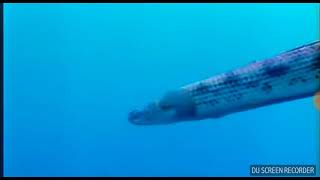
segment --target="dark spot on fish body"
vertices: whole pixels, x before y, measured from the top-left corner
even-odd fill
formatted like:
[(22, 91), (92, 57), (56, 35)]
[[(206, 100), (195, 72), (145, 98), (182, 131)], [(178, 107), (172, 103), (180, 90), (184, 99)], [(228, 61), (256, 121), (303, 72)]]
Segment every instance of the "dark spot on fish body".
[(242, 76), (243, 82), (241, 83), (245, 83), (249, 81), (250, 80), (248, 76), (247, 75), (243, 75), (245, 76)]
[(312, 64), (312, 69), (316, 70), (320, 69), (320, 53), (318, 53), (314, 59), (313, 61), (314, 61)]
[(270, 93), (272, 91), (272, 87), (269, 83), (265, 82), (267, 83), (263, 83), (262, 88), (261, 86), (262, 91), (267, 92), (265, 93)]
[(212, 106), (216, 106), (215, 105), (219, 104), (219, 101), (215, 99), (213, 99), (207, 102)]
[(242, 95), (242, 93), (238, 92), (237, 92), (233, 94), (233, 97), (238, 100), (241, 99)]
[(242, 98), (242, 94), (237, 94), (236, 96), (237, 100), (240, 100)]
[(296, 78), (291, 78), (289, 82), (290, 87), (291, 86), (296, 84), (300, 82), (305, 82), (308, 80), (306, 78), (302, 77), (294, 77)]
[(320, 76), (320, 70), (319, 68), (316, 72), (316, 75)]
[(201, 82), (202, 83), (199, 83), (196, 87), (194, 91), (194, 95), (198, 95), (208, 93), (210, 90), (210, 86), (206, 84)]
[(217, 95), (221, 90), (221, 88), (214, 88), (210, 90), (209, 89), (209, 93), (214, 94), (212, 95)]
[(300, 60), (301, 60), (302, 55), (299, 53), (297, 53), (291, 56), (294, 56), (290, 58), (292, 58), (291, 61), (295, 63), (296, 63)]
[(251, 80), (247, 82), (246, 85), (247, 88), (254, 88), (259, 86), (259, 81), (257, 80)]
[(237, 83), (238, 85), (240, 80), (238, 75), (237, 75), (233, 72), (228, 72), (230, 73), (226, 73), (224, 78), (223, 80), (223, 84), (230, 86), (234, 86), (233, 87), (237, 85)]
[(282, 64), (278, 64), (274, 65), (268, 65), (264, 67), (264, 74), (265, 74), (270, 77), (272, 78), (277, 77), (279, 77), (285, 75), (289, 72), (290, 68), (288, 65)]
[(223, 98), (226, 103), (229, 104), (227, 103), (232, 103), (236, 101), (236, 99), (233, 95), (230, 95), (226, 96)]
[(314, 61), (311, 65), (311, 70), (315, 70), (316, 72), (315, 78), (318, 79), (320, 79), (320, 53), (318, 53), (314, 59)]

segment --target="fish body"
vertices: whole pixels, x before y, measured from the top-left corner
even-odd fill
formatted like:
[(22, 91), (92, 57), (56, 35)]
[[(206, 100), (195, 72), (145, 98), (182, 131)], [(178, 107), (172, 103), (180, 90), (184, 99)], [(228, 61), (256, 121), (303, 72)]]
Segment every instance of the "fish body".
[(171, 124), (172, 123), (194, 120), (202, 120), (210, 118), (219, 118), (229, 114), (253, 109), (265, 106), (313, 96), (316, 92), (320, 90), (320, 41), (316, 41), (311, 43), (279, 54), (279, 55), (260, 61), (256, 61), (246, 66), (213, 76), (213, 77), (189, 84), (176, 90), (167, 92), (160, 100), (153, 101), (141, 110), (135, 110), (130, 112), (128, 118), (131, 123), (138, 125)]

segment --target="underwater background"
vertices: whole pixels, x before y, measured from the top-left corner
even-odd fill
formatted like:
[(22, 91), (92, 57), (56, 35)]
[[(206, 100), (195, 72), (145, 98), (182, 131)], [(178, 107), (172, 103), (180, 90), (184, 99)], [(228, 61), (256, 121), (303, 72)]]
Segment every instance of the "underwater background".
[(302, 45), (319, 40), (319, 3), (300, 4), (175, 4), (88, 4), (8, 4), (4, 4), (4, 176), (250, 176), (249, 166), (255, 164), (319, 164), (319, 119), (312, 97), (265, 107), (226, 116), (221, 118), (179, 123), (165, 126), (135, 126), (127, 121), (128, 112), (162, 96), (166, 91), (246, 65), (255, 60), (262, 60)]

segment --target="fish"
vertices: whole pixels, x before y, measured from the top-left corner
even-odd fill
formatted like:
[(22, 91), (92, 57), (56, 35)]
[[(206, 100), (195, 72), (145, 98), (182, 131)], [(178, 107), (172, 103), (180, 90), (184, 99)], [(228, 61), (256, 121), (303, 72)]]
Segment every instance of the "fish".
[(135, 125), (164, 125), (182, 122), (221, 118), (227, 115), (252, 110), (258, 108), (314, 96), (320, 89), (320, 39), (287, 51), (284, 51), (275, 56), (261, 60), (255, 61), (246, 65), (226, 72), (217, 74), (209, 78), (195, 82), (189, 84), (166, 92), (160, 98), (149, 103), (139, 109), (129, 110), (128, 117), (128, 121)]

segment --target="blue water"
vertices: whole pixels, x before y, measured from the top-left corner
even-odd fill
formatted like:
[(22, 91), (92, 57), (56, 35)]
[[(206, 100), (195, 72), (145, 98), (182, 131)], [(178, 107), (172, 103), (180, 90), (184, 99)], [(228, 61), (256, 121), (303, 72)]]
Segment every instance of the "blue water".
[(317, 164), (319, 159), (318, 152), (318, 115), (311, 98), (303, 99), (230, 115), (219, 119), (181, 123), (165, 126), (134, 126), (128, 122), (127, 115), (129, 111), (157, 98), (169, 90), (245, 65), (254, 60), (264, 59), (285, 51), (319, 39), (319, 4), (308, 4), (4, 4), (4, 163), (4, 176), (248, 176), (250, 164)]

